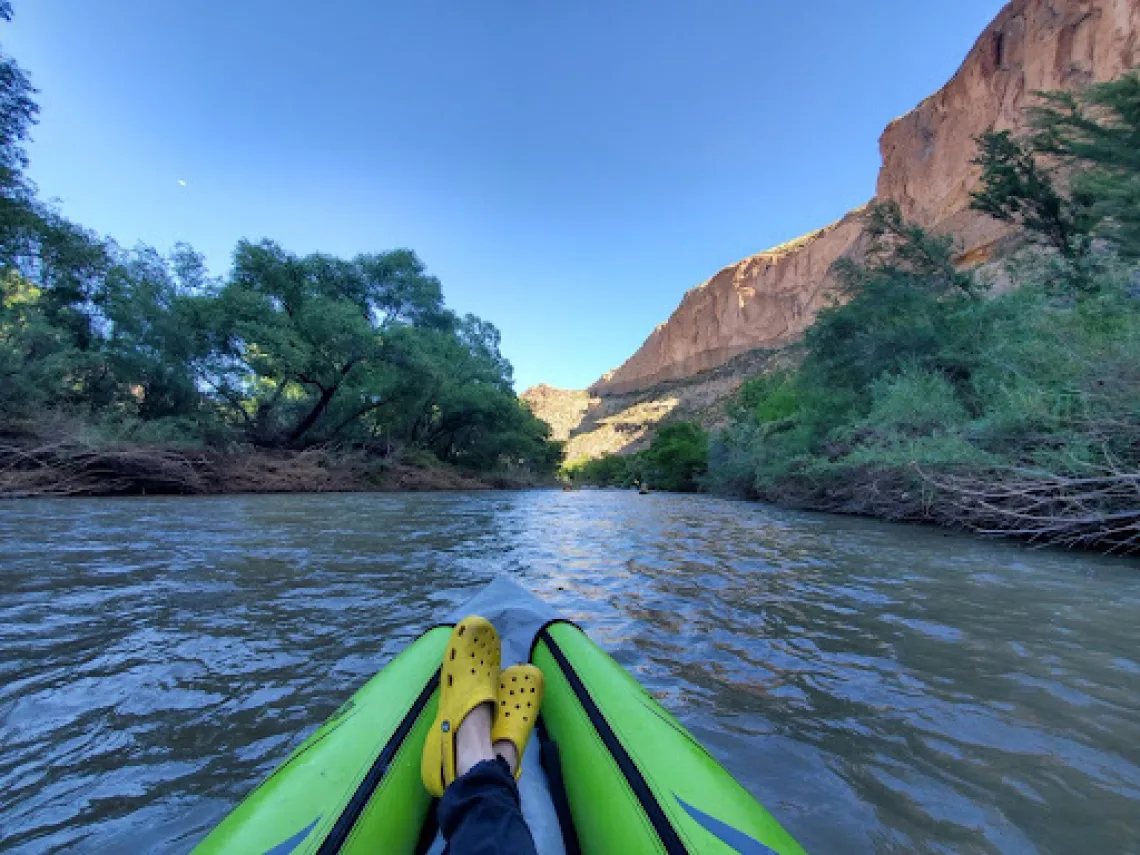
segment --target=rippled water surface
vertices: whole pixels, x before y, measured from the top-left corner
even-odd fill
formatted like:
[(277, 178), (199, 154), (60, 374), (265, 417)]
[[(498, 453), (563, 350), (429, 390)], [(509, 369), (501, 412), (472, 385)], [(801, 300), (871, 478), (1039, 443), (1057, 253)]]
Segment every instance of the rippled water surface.
[(913, 528), (790, 512), (708, 498), (583, 491), (503, 494), (280, 496), (0, 503), (0, 850), (15, 852), (185, 852), (312, 729), (421, 630), (497, 574), (507, 573), (581, 623), (694, 731), (695, 735), (813, 852), (1140, 852), (1140, 568), (1122, 561), (1028, 550)]

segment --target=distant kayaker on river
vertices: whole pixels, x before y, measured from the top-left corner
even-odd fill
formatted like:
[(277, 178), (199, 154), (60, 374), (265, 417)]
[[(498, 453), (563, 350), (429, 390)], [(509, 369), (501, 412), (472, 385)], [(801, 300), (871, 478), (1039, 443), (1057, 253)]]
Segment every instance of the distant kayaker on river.
[(523, 817), (517, 784), (524, 752), (538, 716), (544, 693), (543, 672), (531, 664), (514, 665), (500, 672), (501, 656), (500, 640), (494, 627), (483, 617), (469, 616), (455, 626), (445, 651), (441, 670), (439, 712), (424, 745), (420, 775), (427, 790), (438, 799), (438, 822), (449, 853), (509, 853), (513, 855), (536, 853), (533, 837)]

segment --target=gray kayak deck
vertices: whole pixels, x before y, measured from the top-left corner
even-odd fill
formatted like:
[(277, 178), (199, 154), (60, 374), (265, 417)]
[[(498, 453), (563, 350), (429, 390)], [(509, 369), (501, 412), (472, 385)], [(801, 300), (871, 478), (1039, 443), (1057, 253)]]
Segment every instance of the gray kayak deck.
[[(533, 640), (543, 625), (559, 617), (557, 611), (509, 578), (498, 577), (449, 615), (448, 622), (456, 622), (471, 614), (481, 615), (494, 625), (501, 639), (503, 667), (528, 661)], [(547, 778), (540, 762), (537, 740), (533, 738), (522, 760), (523, 772), (519, 780), (522, 809), (540, 855), (565, 855), (565, 849)], [(438, 836), (429, 851), (434, 855), (443, 851), (443, 839)]]

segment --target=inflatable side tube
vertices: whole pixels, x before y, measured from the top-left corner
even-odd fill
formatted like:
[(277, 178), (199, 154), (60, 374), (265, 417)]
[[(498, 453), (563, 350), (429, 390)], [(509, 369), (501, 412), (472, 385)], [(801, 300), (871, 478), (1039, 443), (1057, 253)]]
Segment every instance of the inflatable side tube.
[(199, 855), (329, 855), (333, 853), (376, 852), (413, 855), (432, 800), (419, 781), (420, 752), (437, 709), (440, 665), (451, 627), (436, 627), (423, 634), (358, 691), (229, 814), (193, 851)]
[(530, 660), (544, 671), (547, 689), (541, 715), (549, 736), (558, 746), (567, 798), (583, 853), (635, 852), (690, 853), (803, 855), (803, 849), (739, 783), (653, 698), (626, 671), (573, 624), (558, 621), (543, 628), (536, 638)]

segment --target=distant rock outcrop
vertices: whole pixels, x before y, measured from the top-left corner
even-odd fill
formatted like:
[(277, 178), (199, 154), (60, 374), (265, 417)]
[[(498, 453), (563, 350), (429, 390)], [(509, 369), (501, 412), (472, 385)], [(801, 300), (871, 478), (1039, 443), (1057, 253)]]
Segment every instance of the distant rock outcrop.
[[(876, 198), (898, 202), (906, 216), (924, 226), (953, 234), (962, 248), (964, 261), (984, 261), (1007, 232), (1001, 224), (969, 209), (969, 193), (977, 179), (974, 137), (990, 129), (1019, 128), (1036, 90), (1078, 89), (1094, 82), (1112, 79), (1138, 65), (1140, 0), (1012, 0), (984, 32), (955, 76), (943, 89), (888, 126), (881, 138), (882, 163)], [(736, 263), (687, 293), (676, 310), (624, 364), (595, 383), (590, 390), (595, 396), (625, 394), (706, 371), (752, 349), (777, 347), (796, 339), (810, 325), (833, 285), (827, 272), (836, 259), (859, 250), (860, 226), (856, 211), (834, 224), (801, 239)]]
[(591, 396), (587, 391), (558, 389), (545, 384), (540, 384), (524, 391), (519, 397), (538, 418), (551, 426), (551, 438), (557, 441), (566, 441), (570, 435), (581, 423), (590, 405)]
[(679, 419), (696, 421), (708, 428), (722, 427), (725, 422), (724, 405), (746, 378), (768, 369), (779, 356), (773, 352), (752, 350), (716, 368), (696, 376), (660, 384), (652, 389), (595, 397), (584, 391), (563, 390), (541, 385), (527, 390), (520, 396), (537, 416), (551, 425), (553, 439), (567, 440), (565, 451), (566, 461), (570, 463), (616, 452), (634, 452), (647, 447), (659, 423)]
[(611, 372), (589, 388), (594, 395), (620, 395), (648, 388), (665, 381), (682, 379), (722, 365), (740, 354), (760, 348), (775, 348), (796, 340), (826, 302), (831, 281), (827, 271), (835, 261), (858, 245), (862, 228), (857, 210), (834, 224), (798, 240), (751, 257), (726, 268), (701, 285), (687, 292), (670, 319), (656, 328), (639, 350), (616, 371)]

